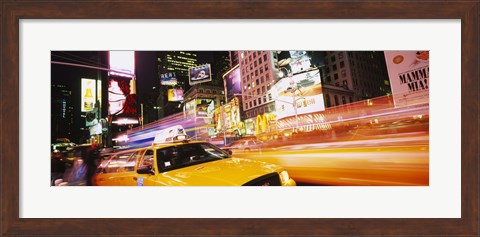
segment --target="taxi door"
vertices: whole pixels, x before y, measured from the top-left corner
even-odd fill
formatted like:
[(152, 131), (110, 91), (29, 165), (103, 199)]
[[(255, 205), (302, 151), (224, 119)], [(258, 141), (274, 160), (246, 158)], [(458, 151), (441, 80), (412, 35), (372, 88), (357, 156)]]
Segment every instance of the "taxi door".
[(118, 176), (116, 179), (117, 185), (124, 186), (136, 186), (137, 184), (137, 174), (136, 169), (135, 169), (139, 161), (143, 155), (145, 151), (145, 149), (141, 149), (134, 152), (129, 156), (124, 165), (122, 169), (122, 175)]
[(156, 167), (155, 155), (155, 151), (152, 149), (147, 149), (144, 153), (142, 157), (141, 156), (140, 161), (137, 167), (137, 171), (134, 178), (133, 178), (135, 181), (137, 186), (150, 186), (155, 185), (156, 174), (158, 174), (158, 171)]

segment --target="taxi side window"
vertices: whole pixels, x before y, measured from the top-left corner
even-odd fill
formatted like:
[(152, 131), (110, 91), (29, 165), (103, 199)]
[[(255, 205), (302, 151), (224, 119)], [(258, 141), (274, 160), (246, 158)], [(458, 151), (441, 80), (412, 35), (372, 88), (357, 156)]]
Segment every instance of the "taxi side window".
[(129, 168), (130, 164), (128, 161), (131, 156), (137, 152), (126, 152), (128, 153), (124, 153), (113, 155), (106, 165), (103, 171), (103, 173), (118, 173), (128, 171), (133, 171), (133, 166), (135, 165), (134, 163), (131, 169)]
[(140, 151), (136, 151), (130, 155), (126, 161), (124, 169), (124, 171), (134, 171), (136, 163), (138, 159), (139, 158), (140, 158), (142, 152)]
[(147, 151), (146, 149), (145, 155), (143, 157), (142, 161), (140, 163), (139, 167), (152, 167), (150, 168), (154, 171), (155, 170), (154, 163), (154, 151), (149, 149)]

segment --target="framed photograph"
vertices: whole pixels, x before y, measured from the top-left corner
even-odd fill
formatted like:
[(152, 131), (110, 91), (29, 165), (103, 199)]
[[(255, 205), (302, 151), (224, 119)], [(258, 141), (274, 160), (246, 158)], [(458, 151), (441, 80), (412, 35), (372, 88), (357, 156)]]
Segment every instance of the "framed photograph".
[[(478, 139), (479, 17), (480, 3), (474, 0), (458, 1), (343, 1), (339, 2), (321, 1), (169, 1), (165, 2), (137, 1), (39, 1), (31, 2), (7, 0), (1, 3), (1, 115), (0, 119), (1, 151), (2, 236), (45, 235), (49, 236), (76, 235), (94, 236), (101, 235), (151, 236), (174, 235), (328, 235), (360, 236), (367, 235), (398, 236), (438, 235), (457, 236), (479, 236), (478, 203)], [(385, 57), (397, 66), (407, 61), (419, 66), (428, 57), (433, 80), (414, 84), (423, 88), (429, 87), (430, 95), (419, 93), (417, 98), (393, 97), (394, 104), (401, 105), (430, 96), (429, 180), (419, 186), (313, 186), (276, 188), (239, 187), (54, 187), (50, 182), (50, 112), (52, 51), (107, 51), (111, 50), (156, 51), (178, 50), (189, 51), (219, 51), (280, 50), (349, 51), (388, 51)], [(82, 104), (90, 113), (94, 112), (93, 94), (100, 86), (86, 77)], [(213, 64), (202, 70), (192, 70), (189, 80), (192, 85), (204, 80), (211, 81)], [(394, 89), (400, 92), (408, 79), (404, 68), (387, 72), (400, 77)], [(291, 70), (301, 71), (307, 57), (299, 51), (291, 51), (290, 59), (298, 59), (299, 64), (291, 65)], [(308, 87), (320, 84), (320, 78), (296, 78)], [(130, 82), (118, 88), (128, 88), (129, 94), (134, 94), (138, 88)], [(410, 50), (428, 50), (416, 54), (392, 53), (396, 50), (406, 52)], [(184, 95), (174, 96), (174, 90), (170, 100), (176, 100)], [(106, 121), (94, 121), (100, 126)], [(228, 87), (236, 88), (232, 81)]]

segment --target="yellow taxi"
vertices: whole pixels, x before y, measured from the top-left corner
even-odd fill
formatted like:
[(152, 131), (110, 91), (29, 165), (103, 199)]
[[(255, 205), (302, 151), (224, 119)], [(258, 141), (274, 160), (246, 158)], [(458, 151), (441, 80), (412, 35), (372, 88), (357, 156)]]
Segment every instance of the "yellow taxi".
[(154, 143), (149, 147), (122, 151), (114, 153), (107, 159), (100, 164), (92, 180), (94, 185), (103, 186), (296, 186), (295, 181), (289, 177), (288, 172), (283, 168), (277, 165), (253, 160), (233, 157), (228, 153), (214, 145), (204, 141), (192, 141), (183, 133), (166, 134), (161, 132), (165, 138), (155, 137)]

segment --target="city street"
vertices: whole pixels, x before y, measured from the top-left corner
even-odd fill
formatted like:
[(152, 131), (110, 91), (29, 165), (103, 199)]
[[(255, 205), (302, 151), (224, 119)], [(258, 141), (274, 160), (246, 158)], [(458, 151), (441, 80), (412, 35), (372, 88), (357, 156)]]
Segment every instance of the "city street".
[(363, 185), (370, 186), (381, 185), (385, 186), (420, 185), (429, 185), (429, 159), (428, 134), (415, 135), (409, 136), (394, 136), (365, 140), (342, 141), (327, 143), (314, 143), (314, 138), (310, 137), (311, 143), (294, 145), (278, 146), (273, 149), (265, 149), (260, 152), (252, 152), (234, 153), (235, 156), (258, 160), (281, 165), (287, 169), (291, 177), (297, 181), (297, 185)]

